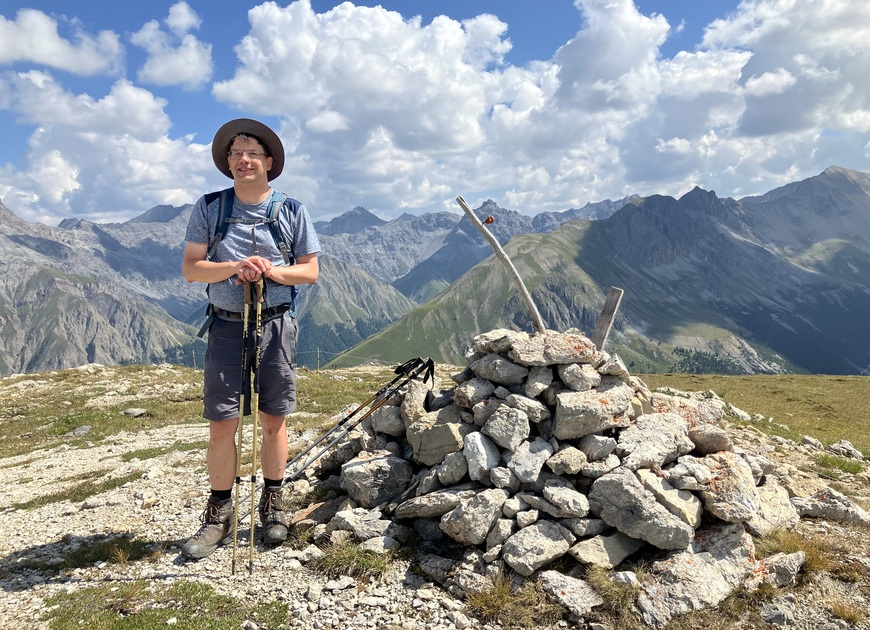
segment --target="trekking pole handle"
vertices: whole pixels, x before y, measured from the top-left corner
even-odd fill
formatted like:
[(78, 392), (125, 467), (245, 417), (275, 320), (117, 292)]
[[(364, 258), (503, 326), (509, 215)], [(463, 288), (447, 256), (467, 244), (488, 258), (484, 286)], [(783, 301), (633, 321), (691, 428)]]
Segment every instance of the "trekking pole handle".
[(335, 426), (324, 433), (304, 449), (298, 453), (287, 463), (286, 467), (292, 467), (296, 462), (304, 457), (309, 452), (335, 432), (340, 430), (358, 413), (366, 406), (373, 403), (383, 396), (395, 383), (403, 378), (410, 370), (419, 365), (424, 363), (423, 358), (418, 357), (405, 362), (394, 369), (397, 375), (368, 399), (338, 421)]
[[(287, 466), (289, 468), (305, 454), (331, 434), (341, 428), (342, 432), (333, 439), (298, 469), (285, 476), (284, 483), (297, 479), (305, 469), (317, 460), (330, 448), (379, 408), (394, 394), (407, 383), (423, 374), (423, 383), (428, 382), (431, 378), (434, 383), (434, 361), (430, 358), (424, 361), (421, 357), (413, 361), (420, 363), (409, 373), (405, 374), (403, 379), (382, 396), (370, 409), (352, 423), (343, 425), (339, 423), (294, 458)], [(397, 379), (393, 379), (390, 384), (395, 383)]]
[(420, 356), (415, 358), (411, 359), (400, 365), (395, 368), (394, 373), (399, 374), (406, 374), (412, 369), (424, 361)]

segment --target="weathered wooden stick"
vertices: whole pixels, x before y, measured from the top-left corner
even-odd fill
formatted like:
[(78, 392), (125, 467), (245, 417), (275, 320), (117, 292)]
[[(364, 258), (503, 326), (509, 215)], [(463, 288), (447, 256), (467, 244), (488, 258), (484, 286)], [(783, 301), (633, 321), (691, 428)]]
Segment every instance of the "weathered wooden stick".
[(611, 287), (606, 298), (604, 305), (596, 323), (591, 339), (598, 350), (602, 350), (611, 330), (619, 304), (623, 295), (623, 290), (615, 287)]
[(510, 276), (517, 287), (524, 302), (530, 313), (535, 331), (539, 333), (546, 331), (546, 327), (534, 303), (519, 274), (509, 258), (497, 240), (474, 213), (465, 200), (459, 195), (457, 201), (465, 214), (491, 245), (496, 255), (506, 267)]

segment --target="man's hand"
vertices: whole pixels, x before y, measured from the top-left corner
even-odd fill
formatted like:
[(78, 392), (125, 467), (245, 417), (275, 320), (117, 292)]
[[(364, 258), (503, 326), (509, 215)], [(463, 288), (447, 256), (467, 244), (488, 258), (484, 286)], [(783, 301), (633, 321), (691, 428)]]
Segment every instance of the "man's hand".
[(251, 256), (237, 263), (236, 274), (237, 277), (236, 284), (240, 284), (244, 282), (257, 282), (264, 274), (268, 275), (272, 268), (272, 264), (268, 259), (258, 256)]

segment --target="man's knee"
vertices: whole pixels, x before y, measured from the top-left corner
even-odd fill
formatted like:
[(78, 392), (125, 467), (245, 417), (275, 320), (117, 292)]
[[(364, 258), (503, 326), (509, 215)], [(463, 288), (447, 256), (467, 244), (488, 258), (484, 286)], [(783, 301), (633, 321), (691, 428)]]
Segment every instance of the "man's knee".
[(210, 429), (210, 440), (215, 443), (220, 443), (234, 440), (238, 424), (238, 419), (230, 419), (232, 420), (214, 421), (210, 421), (209, 425)]
[(272, 437), (283, 431), (286, 431), (285, 420), (285, 416), (278, 416), (260, 412), (259, 416), (263, 432), (265, 437)]

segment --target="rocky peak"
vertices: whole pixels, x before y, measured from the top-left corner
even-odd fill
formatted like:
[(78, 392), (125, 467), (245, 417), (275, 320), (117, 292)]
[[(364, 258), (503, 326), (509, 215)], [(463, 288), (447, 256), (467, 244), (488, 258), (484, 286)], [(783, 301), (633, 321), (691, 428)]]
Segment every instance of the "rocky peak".
[(83, 220), (76, 218), (65, 218), (59, 222), (57, 227), (61, 229), (68, 230), (77, 229), (83, 225)]
[(698, 206), (704, 208), (713, 206), (720, 202), (714, 191), (707, 191), (697, 186), (696, 186), (690, 191), (681, 197), (680, 197), (679, 201), (693, 206)]
[(152, 208), (140, 215), (129, 220), (127, 223), (168, 223), (177, 218), (185, 214), (185, 211), (191, 209), (190, 205), (180, 207), (176, 207), (168, 205), (160, 205)]
[(24, 228), (28, 225), (27, 222), (20, 218), (1, 201), (0, 202), (0, 227), (6, 227), (18, 230)]
[(830, 167), (819, 175), (781, 187), (763, 196), (745, 201), (753, 214), (754, 222), (760, 238), (787, 251), (798, 251), (827, 240), (853, 240), (855, 236), (870, 232), (870, 213), (867, 200), (870, 193), (870, 175), (838, 167)]
[(345, 233), (352, 234), (358, 233), (369, 227), (376, 226), (383, 226), (386, 222), (361, 206), (357, 206), (351, 210), (327, 222), (316, 222), (315, 227), (319, 234), (328, 235), (333, 235)]

